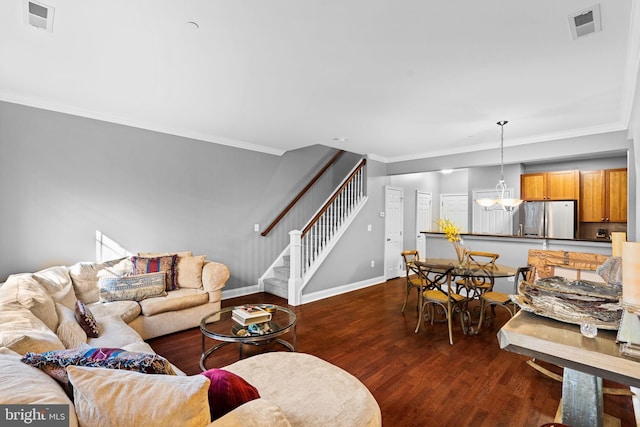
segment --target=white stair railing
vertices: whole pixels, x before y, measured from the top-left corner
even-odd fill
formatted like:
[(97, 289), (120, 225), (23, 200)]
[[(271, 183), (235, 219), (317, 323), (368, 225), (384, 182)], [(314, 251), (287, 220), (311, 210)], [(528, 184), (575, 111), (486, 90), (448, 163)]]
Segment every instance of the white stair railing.
[(288, 294), (289, 298), (289, 304), (296, 305), (300, 304), (301, 292), (304, 280), (326, 255), (328, 249), (351, 216), (365, 198), (365, 171), (366, 159), (363, 159), (352, 171), (301, 231), (295, 230), (290, 233), (290, 274)]

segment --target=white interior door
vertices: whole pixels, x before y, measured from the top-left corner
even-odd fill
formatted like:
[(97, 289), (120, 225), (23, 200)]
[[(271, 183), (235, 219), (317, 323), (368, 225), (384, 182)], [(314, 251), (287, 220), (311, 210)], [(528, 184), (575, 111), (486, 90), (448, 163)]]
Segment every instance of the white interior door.
[(456, 226), (460, 228), (461, 233), (468, 233), (469, 214), (468, 211), (468, 194), (442, 194), (440, 197), (440, 218), (446, 218), (453, 222)]
[[(513, 234), (513, 217), (517, 211), (508, 212), (501, 208), (495, 206), (488, 210), (473, 202), (472, 215), (472, 227), (473, 233), (502, 234), (510, 235)], [(473, 200), (480, 198), (492, 198), (496, 196), (496, 189), (491, 190), (475, 190), (472, 192)], [(511, 193), (508, 189), (505, 193), (505, 197), (511, 197)]]
[(403, 249), (403, 204), (404, 196), (403, 189), (385, 186), (385, 281), (397, 277), (404, 273), (401, 252)]
[(426, 253), (426, 236), (420, 232), (425, 231), (431, 231), (433, 226), (432, 211), (432, 194), (430, 193), (416, 190), (416, 247), (421, 257), (424, 257)]

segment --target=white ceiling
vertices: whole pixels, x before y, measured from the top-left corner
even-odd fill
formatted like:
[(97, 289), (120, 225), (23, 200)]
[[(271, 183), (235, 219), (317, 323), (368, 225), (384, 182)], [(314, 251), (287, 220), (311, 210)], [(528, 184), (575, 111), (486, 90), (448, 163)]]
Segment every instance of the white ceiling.
[(629, 0), (600, 0), (602, 31), (577, 40), (571, 38), (568, 15), (594, 5), (597, 0), (438, 0), (43, 0), (56, 10), (52, 33), (23, 24), (23, 0), (0, 1), (0, 100), (8, 101), (220, 143), (277, 154), (313, 144), (323, 144), (364, 154), (386, 162), (498, 147), (500, 130), (495, 121), (510, 120), (505, 129), (505, 146), (626, 129), (637, 79), (640, 9)]

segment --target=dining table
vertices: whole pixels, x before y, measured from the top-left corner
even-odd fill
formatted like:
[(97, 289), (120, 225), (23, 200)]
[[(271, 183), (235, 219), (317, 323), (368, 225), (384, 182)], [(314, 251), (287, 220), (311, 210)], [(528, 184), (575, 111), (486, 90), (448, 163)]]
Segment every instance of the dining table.
[[(465, 305), (467, 309), (468, 319), (468, 324), (465, 328), (464, 333), (474, 333), (471, 324), (472, 322), (471, 315), (468, 309), (469, 302), (479, 298), (481, 291), (476, 288), (476, 284), (480, 282), (476, 279), (487, 279), (492, 281), (496, 278), (503, 278), (514, 277), (517, 272), (517, 268), (501, 264), (485, 264), (481, 265), (465, 262), (461, 263), (458, 259), (446, 258), (423, 258), (415, 263), (420, 268), (426, 268), (435, 273), (445, 273), (451, 268), (452, 282), (457, 278), (463, 279), (466, 290), (466, 300)], [(420, 293), (419, 304), (419, 314), (418, 323), (422, 318), (423, 311), (422, 293)]]

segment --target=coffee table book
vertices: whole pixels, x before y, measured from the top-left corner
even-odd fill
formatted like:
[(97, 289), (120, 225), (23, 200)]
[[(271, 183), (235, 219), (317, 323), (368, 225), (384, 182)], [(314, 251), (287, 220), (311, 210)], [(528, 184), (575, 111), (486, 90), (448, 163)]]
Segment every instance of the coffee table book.
[(272, 314), (259, 307), (255, 306), (240, 306), (233, 309), (232, 314), (232, 319), (236, 322), (244, 326), (252, 324), (261, 323), (266, 322), (271, 320)]

